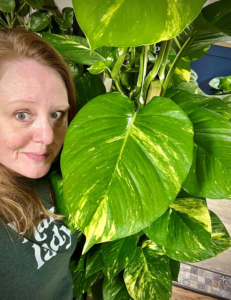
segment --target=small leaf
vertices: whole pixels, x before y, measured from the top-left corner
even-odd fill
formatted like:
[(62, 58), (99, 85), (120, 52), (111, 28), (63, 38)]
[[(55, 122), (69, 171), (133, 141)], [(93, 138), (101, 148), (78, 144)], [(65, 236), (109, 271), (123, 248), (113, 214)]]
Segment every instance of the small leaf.
[(90, 249), (87, 254), (86, 267), (86, 277), (87, 277), (101, 270), (104, 265), (102, 258), (101, 251), (101, 245), (96, 245)]
[(31, 16), (30, 22), (30, 26), (31, 30), (35, 32), (40, 31), (46, 28), (50, 23), (49, 18), (45, 15), (47, 14), (43, 13), (36, 11)]
[(143, 245), (142, 248), (138, 247), (135, 255), (125, 270), (124, 275), (124, 280), (128, 291), (131, 296), (136, 300), (145, 300), (149, 299), (164, 300), (169, 300), (171, 296), (172, 285), (172, 281), (169, 264), (169, 258), (162, 254), (159, 256), (159, 252), (154, 243), (150, 241), (146, 241)]
[(116, 48), (107, 58), (105, 62), (106, 66), (111, 70), (111, 76), (114, 80), (115, 79), (119, 72), (122, 66), (126, 56), (128, 49), (129, 48)]
[(130, 260), (133, 256), (134, 255), (137, 248), (137, 241), (138, 243), (137, 235), (133, 235), (116, 241), (105, 243), (104, 242), (101, 246), (103, 259), (105, 266), (107, 274), (108, 279), (110, 280), (116, 275), (123, 269), (124, 269), (129, 262)]
[[(175, 69), (175, 71), (172, 77), (171, 82), (173, 88), (177, 87), (180, 83), (185, 82), (189, 82), (191, 73), (190, 62), (189, 58), (188, 57), (184, 57), (179, 60)], [(170, 60), (169, 67), (170, 68), (176, 56), (174, 55), (169, 55), (168, 59)]]
[(222, 252), (226, 250), (231, 247), (231, 240), (228, 232), (224, 225), (220, 220), (216, 214), (214, 212), (210, 211), (211, 220), (212, 224), (212, 237), (211, 244), (213, 252), (217, 255)]
[(33, 8), (37, 9), (41, 9), (43, 6), (44, 5), (44, 1), (42, 0), (25, 0), (26, 3)]
[(72, 27), (73, 23), (74, 11), (72, 7), (66, 7), (62, 9), (63, 17), (64, 21), (70, 24), (71, 25), (70, 29)]
[(219, 90), (219, 86), (221, 77), (216, 77), (218, 78), (213, 78), (209, 83), (209, 84), (212, 88), (217, 89)]
[(70, 22), (63, 19), (59, 17), (55, 16), (54, 15), (54, 19), (60, 27), (60, 28), (65, 29), (70, 29), (72, 27), (72, 23), (70, 23)]
[(180, 270), (180, 262), (172, 259), (170, 259), (170, 269), (173, 282), (174, 281), (178, 282), (178, 278)]
[(69, 61), (67, 61), (67, 63), (70, 69), (72, 74), (73, 80), (77, 80), (79, 78), (83, 75), (83, 65), (77, 64), (73, 62)]
[(119, 274), (113, 278), (112, 283), (107, 277), (104, 279), (103, 288), (103, 294), (104, 300), (132, 300), (132, 299), (127, 290), (123, 277), (123, 273), (121, 273)]
[(0, 11), (8, 13), (13, 11), (15, 7), (15, 0), (1, 0), (0, 3)]
[(90, 74), (82, 74), (84, 75), (79, 78), (75, 78), (74, 81), (75, 86), (76, 90), (77, 108), (77, 110), (79, 110), (88, 102), (99, 95), (106, 94), (106, 89), (102, 81), (98, 76)]
[(167, 256), (175, 260), (187, 262), (197, 262), (214, 256), (211, 247), (211, 222), (209, 213), (205, 200), (197, 198), (178, 198), (172, 203), (170, 205), (169, 209), (150, 226), (144, 230), (147, 236), (154, 242), (164, 247)]
[(201, 49), (189, 55), (188, 57), (190, 61), (191, 62), (195, 61), (201, 58), (209, 51), (210, 47), (210, 45), (207, 46), (203, 49)]
[[(69, 35), (59, 35), (46, 33), (42, 33), (42, 37), (50, 43), (65, 59), (81, 64), (92, 65), (96, 62), (99, 61), (105, 61), (105, 58), (100, 54), (95, 51), (91, 51), (87, 42), (86, 38)], [(101, 52), (105, 53), (105, 51)]]
[(95, 62), (89, 69), (88, 67), (88, 70), (91, 74), (96, 75), (101, 73), (105, 70), (105, 66), (106, 67), (104, 62), (100, 61)]

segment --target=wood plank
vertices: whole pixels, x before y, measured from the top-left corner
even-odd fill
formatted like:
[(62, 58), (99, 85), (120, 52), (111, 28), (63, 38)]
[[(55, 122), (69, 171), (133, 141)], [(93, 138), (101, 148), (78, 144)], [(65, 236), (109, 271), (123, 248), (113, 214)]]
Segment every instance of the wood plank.
[[(231, 276), (231, 248), (218, 255), (217, 257), (206, 260), (202, 262), (194, 263), (192, 265), (208, 270), (226, 275)], [(207, 199), (208, 207), (212, 211), (217, 214), (220, 219), (224, 224), (230, 235), (231, 235), (231, 200), (213, 200)]]
[(212, 297), (198, 293), (190, 291), (191, 290), (184, 289), (180, 287), (176, 286), (173, 286), (172, 296), (171, 300), (206, 300), (212, 300), (217, 299), (219, 298)]
[(229, 42), (217, 42), (219, 43), (214, 43), (214, 45), (225, 47), (231, 48), (231, 43)]

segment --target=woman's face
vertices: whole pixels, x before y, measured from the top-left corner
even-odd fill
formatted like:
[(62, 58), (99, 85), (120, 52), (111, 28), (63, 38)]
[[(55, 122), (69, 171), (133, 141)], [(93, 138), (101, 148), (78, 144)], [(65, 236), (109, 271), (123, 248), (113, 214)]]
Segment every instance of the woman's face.
[(49, 67), (43, 65), (32, 59), (25, 59), (20, 61), (10, 61), (1, 66), (0, 73), (0, 163), (21, 175), (31, 178), (39, 178), (45, 175), (49, 170), (52, 162), (59, 152), (63, 143), (68, 124), (68, 112), (69, 106), (68, 101), (68, 97), (65, 85), (58, 72)]

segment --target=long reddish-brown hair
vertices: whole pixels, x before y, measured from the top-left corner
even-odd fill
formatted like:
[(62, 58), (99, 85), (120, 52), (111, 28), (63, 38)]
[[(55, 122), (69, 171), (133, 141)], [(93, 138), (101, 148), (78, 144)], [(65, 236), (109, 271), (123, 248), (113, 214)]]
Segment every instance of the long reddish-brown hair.
[[(55, 214), (45, 208), (40, 198), (34, 188), (33, 179), (30, 179), (17, 174), (0, 163), (0, 217), (5, 224), (10, 223), (14, 225), (19, 233), (26, 233), (31, 236), (34, 236), (34, 227), (40, 223), (44, 219), (50, 217), (58, 219), (63, 217)], [(24, 29), (15, 28), (13, 29), (0, 29), (0, 72), (1, 70), (1, 66), (6, 62), (25, 59), (28, 58), (36, 60), (42, 64), (50, 67), (58, 72), (61, 76), (66, 86), (70, 107), (71, 107), (68, 113), (68, 122), (69, 124), (76, 114), (75, 97), (75, 89), (70, 71), (63, 57), (48, 43), (38, 35)]]

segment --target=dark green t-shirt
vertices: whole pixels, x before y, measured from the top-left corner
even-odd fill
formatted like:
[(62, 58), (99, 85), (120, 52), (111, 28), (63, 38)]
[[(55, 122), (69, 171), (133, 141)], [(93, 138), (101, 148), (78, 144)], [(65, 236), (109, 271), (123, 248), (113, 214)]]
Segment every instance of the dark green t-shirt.
[[(18, 234), (10, 225), (4, 226), (0, 219), (0, 300), (72, 300), (72, 280), (69, 268), (69, 264), (70, 258), (75, 249), (77, 242), (77, 232), (71, 236), (68, 228), (60, 221), (49, 218), (42, 221), (37, 228), (34, 240), (25, 236), (18, 240)], [(54, 212), (49, 196), (49, 182), (44, 178), (35, 180), (37, 193), (42, 198), (44, 205)]]

